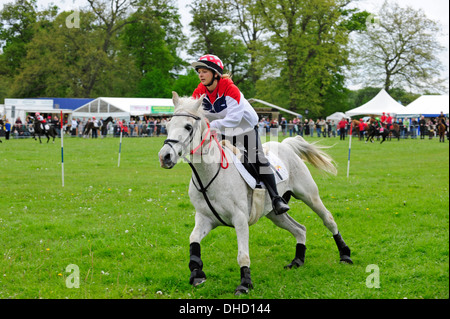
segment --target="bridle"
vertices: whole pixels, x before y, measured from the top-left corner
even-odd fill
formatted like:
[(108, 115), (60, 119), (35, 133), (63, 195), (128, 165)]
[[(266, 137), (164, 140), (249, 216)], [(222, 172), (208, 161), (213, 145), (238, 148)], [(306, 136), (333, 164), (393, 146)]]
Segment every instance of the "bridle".
[[(215, 133), (211, 133), (211, 129), (210, 125), (208, 121), (206, 121), (207, 131), (204, 137), (201, 141), (199, 145), (189, 152), (191, 155), (195, 154), (203, 145), (207, 140), (209, 136), (211, 142), (212, 138), (215, 140), (220, 150), (221, 154), (221, 164), (220, 164), (223, 169), (228, 169), (229, 163), (224, 151)], [(173, 148), (173, 144), (180, 144), (184, 150), (193, 140), (194, 136), (194, 128), (190, 132), (188, 137), (183, 141), (172, 139), (167, 139), (164, 141), (164, 145), (169, 145), (175, 153), (175, 149)], [(193, 117), (196, 121), (200, 121), (201, 119), (200, 117), (189, 113), (179, 113), (171, 115), (173, 116)], [(182, 157), (189, 163), (185, 156)], [(227, 161), (225, 166), (224, 161)]]
[[(164, 145), (168, 145), (175, 151), (172, 144), (181, 144), (184, 150), (192, 141), (193, 140), (194, 130), (192, 129), (189, 134), (188, 138), (184, 141), (182, 142), (179, 140), (171, 139), (167, 139), (164, 141)], [(196, 121), (200, 121), (201, 119), (200, 117), (192, 114), (186, 113), (178, 113), (180, 114), (175, 114), (171, 115), (174, 117), (177, 116), (190, 117), (194, 118)]]
[[(207, 195), (207, 191), (209, 187), (212, 183), (217, 177), (221, 169), (228, 169), (229, 163), (224, 150), (220, 144), (217, 137), (216, 133), (211, 133), (211, 129), (210, 125), (208, 121), (206, 121), (207, 126), (208, 130), (199, 145), (190, 151), (190, 155), (194, 155), (203, 145), (206, 141), (209, 135), (210, 143), (213, 138), (219, 147), (221, 154), (221, 162), (217, 171), (215, 175), (205, 187), (201, 180), (199, 175), (197, 171), (192, 163), (186, 156), (181, 156), (189, 165), (191, 169), (197, 180), (198, 186), (196, 184), (193, 178), (192, 179), (194, 185), (198, 191), (202, 193), (208, 206), (212, 212), (219, 221), (226, 226), (232, 227), (224, 222), (212, 205)], [(174, 147), (173, 149), (173, 144), (180, 144), (184, 149), (193, 141), (194, 135), (194, 129), (191, 129), (188, 137), (183, 141), (172, 139), (167, 139), (164, 141), (164, 145), (169, 145), (176, 154)], [(200, 117), (189, 113), (178, 113), (171, 116), (181, 116), (194, 118), (196, 121), (200, 121), (202, 119)], [(226, 161), (226, 165), (224, 165), (224, 160)]]

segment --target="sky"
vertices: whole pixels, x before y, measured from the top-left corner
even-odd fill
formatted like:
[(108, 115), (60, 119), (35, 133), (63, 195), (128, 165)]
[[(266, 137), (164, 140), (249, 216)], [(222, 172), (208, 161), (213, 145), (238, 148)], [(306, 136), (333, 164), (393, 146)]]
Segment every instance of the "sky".
[[(445, 47), (444, 51), (438, 56), (442, 62), (444, 69), (441, 76), (447, 79), (447, 88), (448, 90), (449, 67), (449, 0), (388, 0), (397, 2), (401, 7), (405, 7), (409, 6), (415, 9), (422, 9), (425, 13), (427, 17), (440, 23), (442, 30), (442, 34), (438, 38), (442, 46)], [(46, 8), (50, 3), (54, 3), (63, 10), (68, 11), (77, 9), (88, 5), (87, 0), (37, 0), (38, 8)], [(181, 21), (183, 25), (183, 30), (186, 35), (189, 31), (189, 26), (188, 26), (192, 19), (187, 6), (193, 2), (193, 0), (178, 0), (178, 6), (182, 17)], [(382, 0), (356, 0), (354, 5), (362, 10), (366, 10), (370, 12), (378, 12), (384, 1)], [(0, 8), (3, 8), (3, 4), (12, 2), (14, 0), (0, 0)]]

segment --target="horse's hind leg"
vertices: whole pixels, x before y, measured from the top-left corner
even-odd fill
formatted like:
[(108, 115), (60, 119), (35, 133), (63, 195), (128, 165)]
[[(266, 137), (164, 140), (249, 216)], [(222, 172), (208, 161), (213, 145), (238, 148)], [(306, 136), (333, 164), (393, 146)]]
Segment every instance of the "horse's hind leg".
[(296, 247), (296, 252), (295, 257), (290, 264), (286, 265), (285, 269), (297, 268), (303, 265), (305, 261), (305, 254), (306, 248), (305, 244), (306, 240), (306, 227), (300, 224), (296, 221), (290, 216), (286, 213), (281, 215), (277, 215), (273, 212), (272, 212), (266, 216), (277, 226), (288, 231), (295, 237), (297, 242)]
[(301, 198), (322, 220), (324, 225), (329, 229), (332, 234), (338, 248), (340, 256), (340, 261), (343, 262), (352, 264), (353, 263), (350, 257), (351, 252), (349, 248), (346, 244), (342, 238), (341, 234), (339, 233), (337, 225), (331, 213), (327, 210), (319, 196), (318, 191), (306, 198)]

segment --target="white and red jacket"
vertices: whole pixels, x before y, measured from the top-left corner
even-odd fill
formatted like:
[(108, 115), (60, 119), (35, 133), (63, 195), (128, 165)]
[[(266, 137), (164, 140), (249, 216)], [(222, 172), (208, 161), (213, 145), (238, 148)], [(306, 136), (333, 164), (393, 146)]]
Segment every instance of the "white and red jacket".
[(237, 135), (248, 132), (254, 129), (258, 122), (258, 115), (250, 104), (231, 79), (227, 78), (220, 79), (216, 88), (211, 94), (201, 82), (191, 95), (195, 98), (200, 98), (202, 94), (206, 94), (202, 104), (205, 111), (205, 115), (210, 122), (211, 127), (215, 128), (223, 134), (228, 135)]

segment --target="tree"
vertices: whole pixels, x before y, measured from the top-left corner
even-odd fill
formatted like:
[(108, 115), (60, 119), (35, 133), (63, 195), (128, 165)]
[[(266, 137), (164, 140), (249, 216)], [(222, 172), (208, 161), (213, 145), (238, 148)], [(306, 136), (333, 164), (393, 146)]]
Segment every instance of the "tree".
[(191, 68), (186, 75), (179, 75), (174, 84), (172, 88), (172, 91), (176, 91), (180, 96), (191, 96), (193, 92), (198, 85), (199, 84), (199, 80), (197, 72), (193, 69)]
[(35, 30), (33, 26), (38, 20), (36, 0), (16, 0), (16, 3), (6, 3), (0, 13), (0, 39), (3, 43), (2, 48), (3, 53), (0, 61), (3, 66), (3, 72), (7, 72), (9, 75), (13, 75), (15, 71), (19, 68), (22, 61), (26, 56), (26, 51), (25, 47), (33, 38)]
[[(78, 28), (69, 28), (66, 23), (72, 12), (62, 12), (50, 23), (34, 25), (36, 31), (32, 40), (26, 47), (27, 55), (22, 64), (19, 72), (14, 78), (10, 94), (19, 97), (57, 96), (64, 97), (90, 97), (114, 95), (116, 96), (127, 95), (132, 92), (137, 73), (132, 60), (127, 56), (122, 56), (118, 40), (114, 37), (105, 40), (105, 31), (97, 25), (98, 18), (91, 10), (78, 12), (81, 22)], [(107, 52), (104, 51), (105, 41), (108, 41)]]
[(401, 8), (398, 4), (385, 1), (378, 15), (371, 20), (371, 24), (367, 31), (357, 35), (355, 43), (356, 53), (354, 57), (356, 67), (355, 72), (355, 77), (367, 85), (383, 86), (386, 91), (390, 91), (393, 87), (407, 87), (422, 90), (428, 89), (435, 90), (442, 90), (441, 84), (442, 80), (438, 79), (442, 67), (437, 55), (442, 49), (436, 38), (440, 28), (437, 22), (427, 18), (422, 10), (415, 10), (411, 7)]
[(262, 60), (259, 69), (266, 74), (285, 75), (284, 79), (289, 87), (289, 109), (296, 111), (308, 110), (317, 115), (323, 111), (325, 97), (339, 74), (343, 72), (342, 68), (349, 64), (346, 48), (348, 41), (349, 30), (342, 22), (347, 18), (343, 10), (351, 1), (344, 0), (258, 0), (265, 26), (270, 33), (267, 43), (261, 50), (266, 58)]
[(186, 40), (182, 32), (182, 27), (177, 9), (174, 5), (172, 0), (147, 0), (139, 2), (138, 10), (129, 17), (137, 22), (135, 22), (126, 26), (121, 35), (121, 40), (124, 44), (126, 52), (135, 60), (136, 66), (142, 75), (141, 81), (138, 85), (137, 96), (148, 97), (172, 97), (170, 88), (175, 80), (174, 72), (178, 71), (182, 68), (183, 62), (178, 55), (180, 45)]
[(262, 17), (258, 5), (258, 0), (230, 0), (228, 6), (231, 17), (231, 22), (234, 27), (234, 32), (243, 42), (248, 53), (249, 59), (248, 63), (244, 65), (246, 68), (241, 70), (241, 79), (242, 79), (240, 87), (246, 96), (252, 97), (256, 94), (255, 86), (261, 75), (257, 70), (258, 52), (258, 48), (260, 44), (260, 38), (265, 30)]
[(225, 72), (232, 73), (234, 82), (238, 84), (242, 81), (244, 72), (248, 69), (248, 62), (249, 58), (247, 49), (242, 40), (235, 36), (232, 30), (227, 27), (231, 20), (228, 13), (230, 9), (229, 5), (226, 1), (206, 0), (190, 6), (193, 20), (190, 24), (191, 30), (194, 38), (188, 52), (194, 59), (206, 54), (213, 54), (218, 56), (223, 61)]

